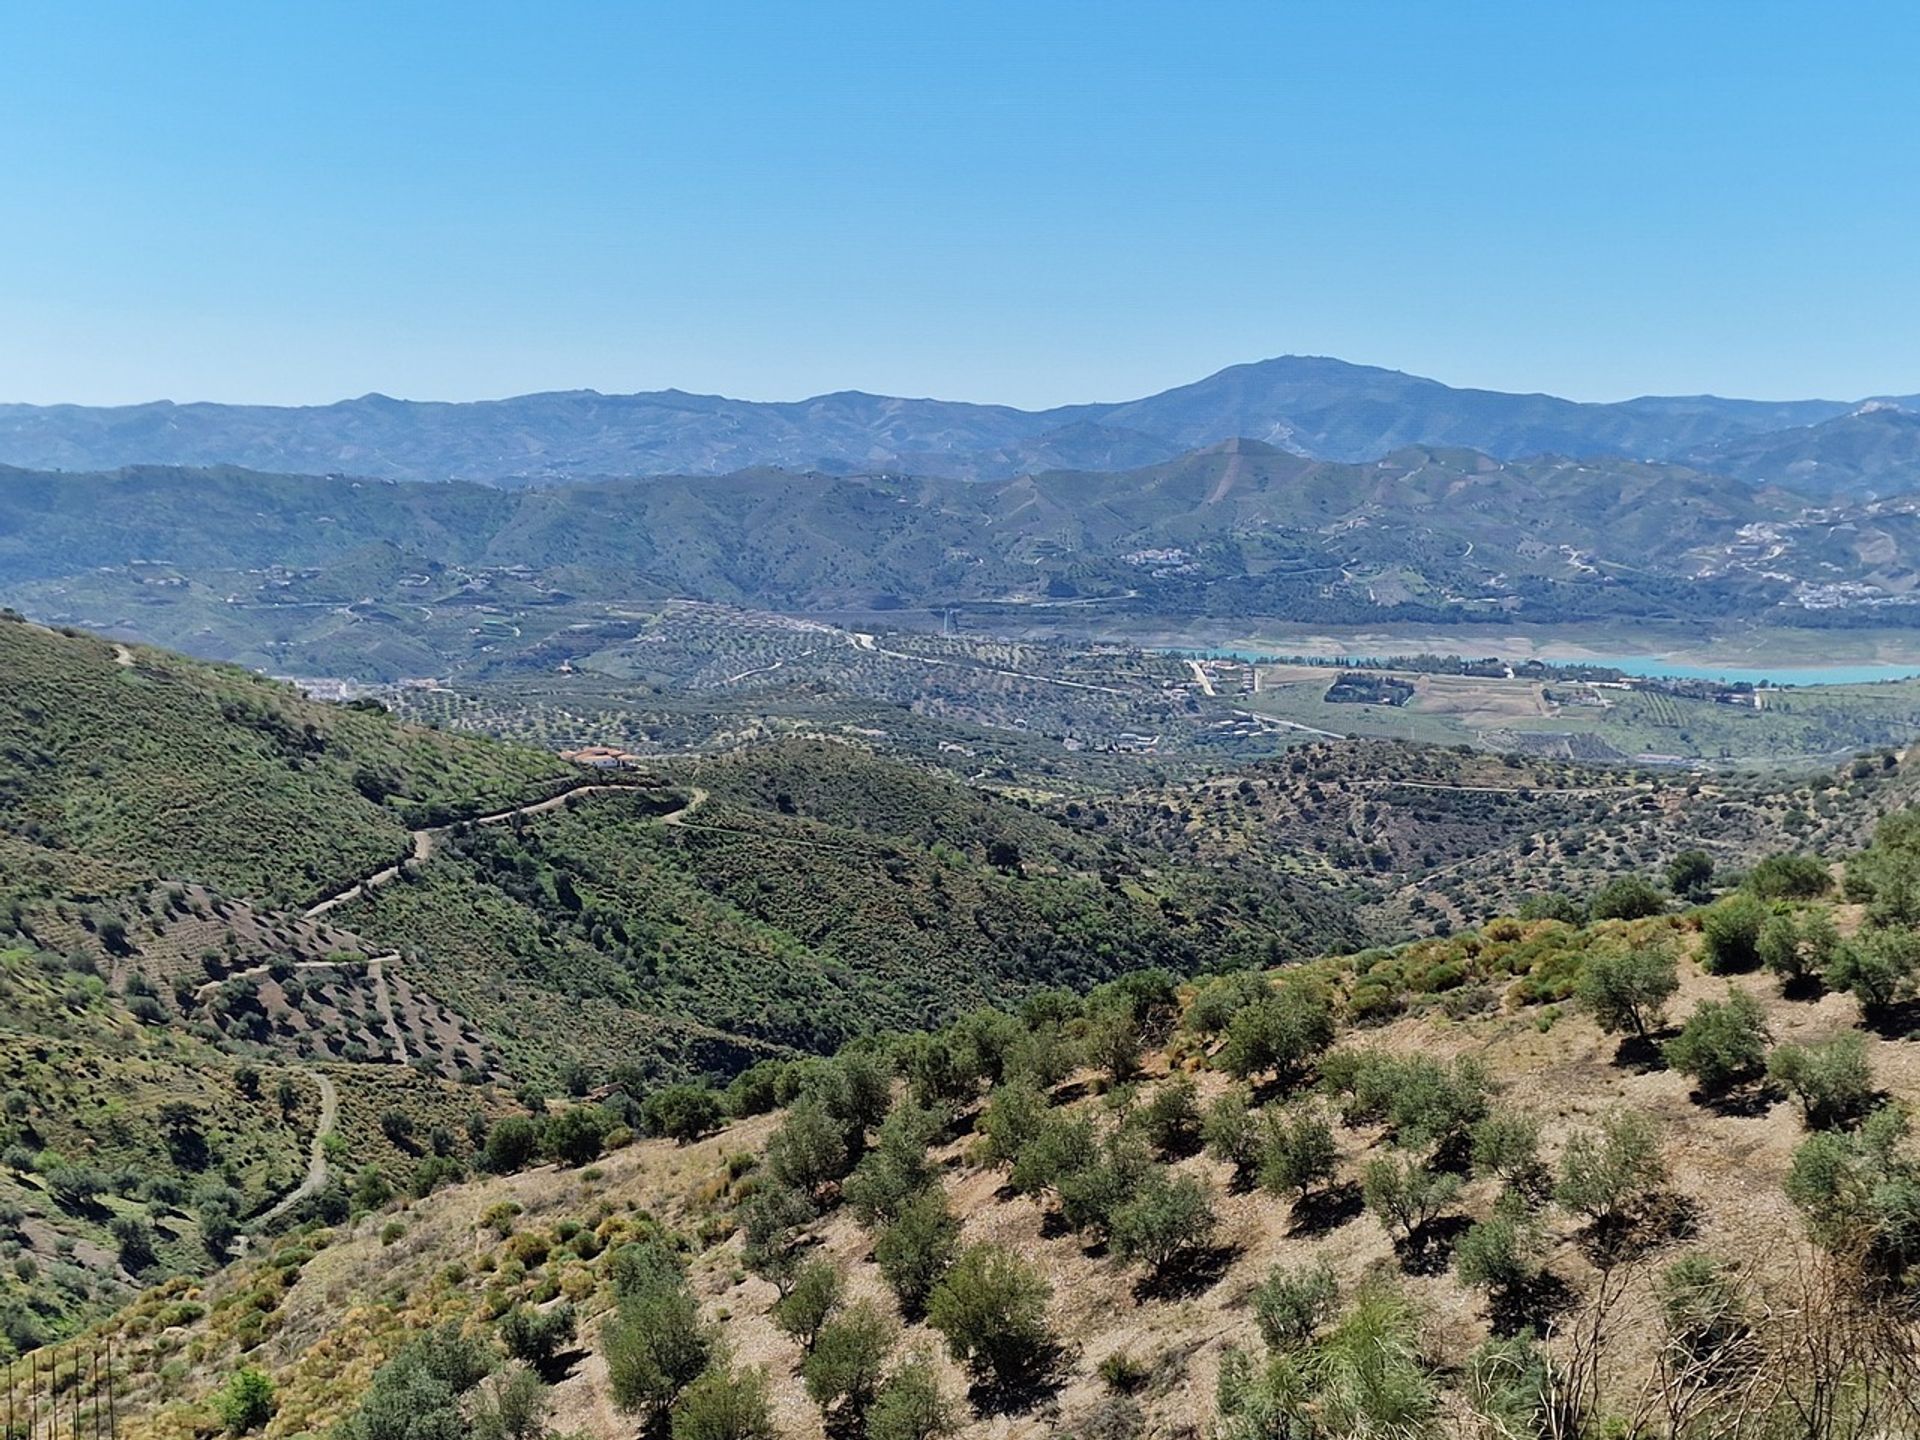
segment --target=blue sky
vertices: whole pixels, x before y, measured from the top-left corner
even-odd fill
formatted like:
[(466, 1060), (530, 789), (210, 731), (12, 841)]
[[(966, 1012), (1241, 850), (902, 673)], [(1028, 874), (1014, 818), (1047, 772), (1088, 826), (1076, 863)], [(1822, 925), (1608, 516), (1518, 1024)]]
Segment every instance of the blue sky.
[(1600, 398), (1701, 390), (1772, 397), (1920, 391), (1920, 89), (1913, 77), (1920, 11), (1911, 5), (1724, 3), (1103, 3), (666, 4), (0, 3), (0, 400), (116, 402), (158, 397), (312, 403), (365, 392), (462, 399), (547, 388), (681, 388), (773, 399), (846, 388), (1036, 405), (1139, 395), (1271, 353), (1324, 353), (1471, 384)]

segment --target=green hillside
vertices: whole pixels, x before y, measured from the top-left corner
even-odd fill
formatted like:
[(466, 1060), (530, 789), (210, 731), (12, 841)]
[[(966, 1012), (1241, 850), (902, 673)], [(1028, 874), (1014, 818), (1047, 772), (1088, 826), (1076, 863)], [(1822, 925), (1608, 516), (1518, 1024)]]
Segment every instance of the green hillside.
[(12, 617), (0, 626), (0, 830), (59, 855), (119, 865), (142, 875), (204, 882), (230, 894), (285, 905), (317, 898), (406, 853), (409, 828), (502, 808), (559, 783), (563, 768), (553, 756), (467, 737), (396, 726), (381, 714), (307, 701), (288, 686), (153, 650), (123, 648), (89, 635), (49, 631)]

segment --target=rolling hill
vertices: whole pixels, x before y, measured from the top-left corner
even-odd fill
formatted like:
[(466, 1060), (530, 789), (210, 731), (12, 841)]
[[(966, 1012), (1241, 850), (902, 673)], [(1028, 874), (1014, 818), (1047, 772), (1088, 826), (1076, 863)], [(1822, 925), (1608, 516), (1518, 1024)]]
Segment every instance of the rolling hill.
[(1710, 397), (1650, 397), (1607, 405), (1455, 387), (1398, 372), (1319, 357), (1287, 356), (1228, 368), (1203, 380), (1140, 399), (1032, 412), (1007, 407), (840, 392), (794, 402), (748, 402), (671, 390), (628, 396), (579, 390), (464, 403), (403, 401), (375, 394), (322, 406), (294, 408), (170, 402), (118, 407), (0, 405), (0, 461), (22, 467), (86, 471), (140, 464), (218, 466), (401, 479), (541, 483), (582, 477), (680, 473), (714, 475), (767, 465), (845, 473), (878, 469), (995, 480), (1044, 467), (1121, 470), (1234, 438), (1252, 438), (1324, 460), (1369, 461), (1406, 445), (1471, 447), (1507, 460), (1546, 453), (1671, 458), (1712, 444), (1843, 416), (1852, 406), (1832, 401), (1758, 402)]

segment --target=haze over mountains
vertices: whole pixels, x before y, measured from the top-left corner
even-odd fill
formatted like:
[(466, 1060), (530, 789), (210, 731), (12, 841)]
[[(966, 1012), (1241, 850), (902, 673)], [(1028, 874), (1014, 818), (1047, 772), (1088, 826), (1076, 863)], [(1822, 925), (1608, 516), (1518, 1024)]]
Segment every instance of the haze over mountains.
[(1250, 438), (1305, 457), (1349, 462), (1375, 459), (1408, 445), (1467, 447), (1504, 460), (1540, 455), (1670, 460), (1813, 494), (1882, 495), (1920, 488), (1920, 421), (1908, 414), (1920, 395), (1869, 403), (1822, 400), (1767, 402), (1711, 397), (1647, 397), (1606, 405), (1466, 388), (1329, 358), (1288, 356), (1228, 368), (1200, 381), (1137, 400), (1043, 410), (843, 392), (770, 404), (668, 390), (621, 396), (580, 390), (462, 403), (403, 401), (375, 394), (324, 406), (285, 407), (165, 402), (119, 407), (0, 405), (0, 462), (33, 469), (100, 470), (135, 464), (234, 465), (267, 471), (349, 474), (388, 479), (540, 484), (579, 478), (663, 474), (720, 475), (759, 465), (849, 474), (894, 471), (947, 478), (1000, 479), (1049, 469), (1122, 470), (1151, 465), (1224, 440)]

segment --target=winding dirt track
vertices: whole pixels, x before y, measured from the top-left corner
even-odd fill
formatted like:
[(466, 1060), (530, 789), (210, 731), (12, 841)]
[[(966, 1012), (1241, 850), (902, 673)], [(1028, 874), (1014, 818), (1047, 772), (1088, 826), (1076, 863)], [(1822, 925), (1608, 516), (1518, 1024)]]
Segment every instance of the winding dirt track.
[[(302, 913), (304, 920), (320, 919), (340, 906), (393, 882), (406, 868), (429, 860), (440, 842), (455, 827), (451, 824), (411, 831), (411, 850), (407, 857), (370, 875), (308, 908)], [(553, 812), (575, 798), (589, 795), (633, 790), (638, 787), (616, 784), (583, 784), (564, 791), (547, 799), (482, 816), (466, 823), (481, 825), (500, 825), (520, 818)], [(659, 817), (663, 824), (676, 825), (706, 800), (706, 792), (692, 786), (689, 802), (679, 809)]]
[[(338, 1124), (339, 1096), (334, 1080), (315, 1068), (311, 1072), (321, 1091), (321, 1109), (310, 1146), (308, 1168), (304, 1180), (253, 1222), (256, 1227), (269, 1224), (327, 1185), (329, 1174), (324, 1141)], [(344, 903), (392, 882), (405, 869), (428, 860), (451, 825), (411, 831), (411, 853), (405, 860), (382, 869), (304, 911), (303, 919), (318, 919)], [(410, 1054), (394, 1010), (385, 969), (401, 957), (391, 952), (363, 960), (298, 962), (297, 970), (335, 969), (363, 962), (375, 986), (376, 1006), (400, 1064), (409, 1063)], [(481, 817), (470, 823), (495, 826), (522, 817), (554, 812), (575, 797), (636, 789), (623, 784), (588, 784), (575, 787), (547, 799)], [(657, 818), (662, 825), (677, 826), (708, 799), (706, 790), (690, 786), (688, 803)], [(200, 986), (196, 998), (204, 998), (228, 980), (258, 978), (267, 974), (270, 967), (263, 963)]]
[(316, 1069), (311, 1072), (321, 1090), (321, 1108), (310, 1147), (307, 1173), (301, 1184), (286, 1195), (254, 1222), (256, 1226), (263, 1226), (281, 1217), (303, 1200), (316, 1193), (326, 1185), (329, 1175), (325, 1146), (326, 1137), (336, 1129), (339, 1110), (339, 1098), (337, 1088), (330, 1077)]

